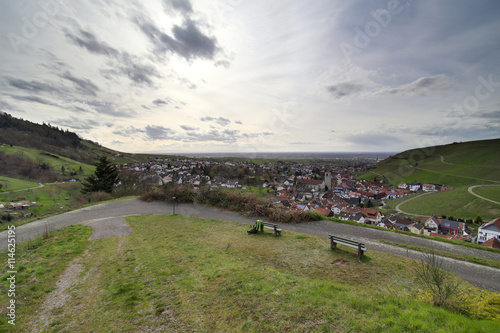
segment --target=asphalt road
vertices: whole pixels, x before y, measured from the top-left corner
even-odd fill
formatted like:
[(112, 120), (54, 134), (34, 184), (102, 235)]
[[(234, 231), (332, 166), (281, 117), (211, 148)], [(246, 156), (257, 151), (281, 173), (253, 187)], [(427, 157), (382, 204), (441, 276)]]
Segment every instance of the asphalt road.
[[(173, 214), (173, 205), (162, 202), (147, 203), (135, 198), (96, 205), (65, 213), (30, 223), (16, 228), (16, 242), (20, 243), (44, 234), (44, 232), (60, 229), (67, 226), (82, 223), (86, 223), (94, 228), (94, 233), (90, 239), (104, 238), (115, 235), (119, 236), (131, 232), (122, 218), (126, 216), (148, 214)], [(289, 230), (327, 238), (331, 234), (364, 242), (368, 248), (367, 255), (371, 249), (403, 256), (407, 256), (414, 259), (423, 259), (422, 253), (380, 243), (376, 240), (386, 240), (444, 251), (465, 254), (488, 259), (500, 261), (500, 254), (436, 241), (409, 236), (402, 234), (338, 223), (327, 221), (312, 222), (296, 224), (280, 224), (284, 231)], [(442, 257), (445, 267), (465, 280), (479, 287), (500, 292), (500, 269)], [(175, 209), (176, 214), (217, 219), (252, 224), (255, 219), (246, 217), (236, 213), (224, 211), (205, 206), (188, 204), (176, 204)], [(5, 250), (7, 246), (7, 231), (0, 232), (0, 250)]]

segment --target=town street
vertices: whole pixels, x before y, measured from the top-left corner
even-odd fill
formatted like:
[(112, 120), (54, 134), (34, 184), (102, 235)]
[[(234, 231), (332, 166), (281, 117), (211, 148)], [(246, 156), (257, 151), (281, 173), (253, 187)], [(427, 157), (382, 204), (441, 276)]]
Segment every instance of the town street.
[[(88, 222), (93, 228), (100, 220), (107, 222), (101, 224), (109, 230), (98, 230), (103, 236), (94, 235), (91, 239), (107, 237), (113, 235), (121, 236), (127, 233), (126, 227), (120, 223), (121, 217), (146, 214), (173, 214), (173, 205), (162, 202), (145, 203), (137, 198), (133, 198), (95, 205), (39, 220), (16, 228), (16, 242), (20, 243), (44, 234), (44, 232), (55, 230), (71, 225)], [(289, 230), (327, 238), (331, 234), (364, 242), (368, 248), (367, 255), (371, 249), (417, 259), (423, 259), (422, 253), (380, 243), (379, 240), (385, 240), (443, 251), (465, 254), (492, 260), (500, 260), (500, 254), (426, 239), (409, 236), (403, 234), (355, 226), (325, 220), (298, 224), (280, 224), (284, 231)], [(500, 269), (485, 266), (443, 257), (444, 263), (448, 270), (456, 274), (465, 280), (479, 287), (500, 292)], [(255, 219), (246, 217), (239, 214), (199, 205), (187, 204), (175, 204), (175, 210), (177, 214), (224, 220), (252, 224)], [(0, 250), (5, 250), (7, 246), (7, 231), (2, 231), (0, 235)], [(326, 240), (324, 246), (330, 246)]]

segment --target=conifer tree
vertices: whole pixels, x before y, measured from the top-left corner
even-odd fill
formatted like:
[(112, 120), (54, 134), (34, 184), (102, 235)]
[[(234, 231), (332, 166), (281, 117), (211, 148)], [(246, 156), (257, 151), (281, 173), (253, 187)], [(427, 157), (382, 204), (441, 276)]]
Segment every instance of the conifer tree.
[(80, 192), (84, 193), (103, 191), (109, 193), (113, 192), (113, 187), (119, 180), (119, 172), (117, 168), (105, 156), (101, 156), (95, 164), (96, 168), (95, 172), (82, 182), (83, 186), (84, 186)]

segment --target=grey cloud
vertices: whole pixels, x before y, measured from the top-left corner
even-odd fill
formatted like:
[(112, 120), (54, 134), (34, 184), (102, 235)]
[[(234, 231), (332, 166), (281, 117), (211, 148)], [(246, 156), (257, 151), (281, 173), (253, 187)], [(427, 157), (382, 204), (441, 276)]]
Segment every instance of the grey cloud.
[(349, 82), (344, 82), (333, 85), (327, 86), (326, 89), (334, 98), (339, 99), (359, 92), (363, 90), (364, 86), (363, 85)]
[(51, 120), (50, 123), (58, 125), (68, 127), (73, 129), (86, 130), (94, 128), (100, 125), (99, 124), (99, 123), (93, 120), (85, 119), (83, 119), (71, 116), (69, 119), (59, 119)]
[(200, 128), (186, 125), (181, 125), (180, 127), (185, 130), (188, 131), (193, 131), (200, 130), (198, 129)]
[(246, 138), (254, 138), (262, 136), (270, 136), (274, 134), (271, 132), (261, 132), (259, 133), (243, 133), (241, 136), (241, 137)]
[(245, 139), (254, 138), (262, 136), (268, 136), (273, 134), (269, 132), (255, 133), (242, 133), (241, 135), (239, 130), (227, 130), (221, 131), (216, 129), (212, 129), (208, 131), (198, 132), (186, 132), (187, 137), (184, 138), (183, 141), (188, 142), (211, 141), (227, 143), (234, 143), (240, 139), (244, 138)]
[(161, 76), (154, 67), (149, 65), (140, 63), (138, 58), (132, 56), (127, 53), (123, 53), (121, 57), (121, 61), (118, 62), (117, 66), (122, 74), (126, 75), (129, 79), (138, 84), (142, 84), (144, 83), (150, 86), (154, 85), (153, 84), (152, 78), (161, 78)]
[(13, 107), (8, 103), (2, 100), (0, 100), (0, 109), (13, 109)]
[(391, 88), (382, 90), (376, 93), (376, 95), (385, 95), (408, 96), (423, 96), (429, 94), (438, 92), (448, 90), (451, 85), (451, 79), (447, 76), (443, 74), (438, 75), (429, 77), (423, 77), (416, 80), (408, 84), (395, 88)]
[(171, 128), (166, 128), (162, 126), (153, 125), (149, 125), (145, 127), (145, 132), (148, 138), (152, 140), (162, 140), (171, 139), (174, 137), (170, 136), (176, 132), (170, 129)]
[(241, 126), (242, 122), (240, 121), (236, 121), (233, 123), (238, 124), (240, 124)]
[(146, 130), (135, 128), (134, 126), (130, 126), (125, 128), (121, 127), (111, 133), (119, 135), (121, 136), (128, 137), (135, 135), (139, 133), (144, 133), (145, 131)]
[(206, 117), (203, 117), (199, 120), (206, 122), (214, 122), (221, 126), (226, 126), (231, 123), (231, 120), (222, 117), (214, 118), (216, 117), (204, 116)]
[(58, 106), (56, 103), (52, 102), (40, 97), (34, 96), (22, 96), (12, 95), (11, 97), (15, 99), (23, 101), (32, 102), (48, 105), (54, 106)]
[(60, 92), (60, 89), (59, 89), (55, 87), (51, 84), (37, 81), (28, 81), (20, 79), (9, 78), (8, 80), (7, 78), (8, 83), (12, 86), (19, 89), (37, 93), (44, 92)]
[(237, 135), (239, 131), (232, 131), (228, 132), (226, 131), (222, 132), (215, 129), (213, 129), (207, 132), (188, 132), (185, 134), (189, 137), (184, 138), (184, 142), (203, 141), (213, 141), (227, 143), (233, 143), (237, 141), (239, 137)]
[(68, 71), (67, 71), (63, 74), (59, 76), (61, 77), (74, 83), (75, 83), (78, 88), (83, 92), (90, 95), (95, 96), (96, 96), (99, 89), (97, 86), (87, 79), (84, 79), (78, 78), (74, 76)]
[(138, 58), (126, 52), (122, 52), (110, 46), (106, 43), (97, 39), (95, 35), (89, 32), (83, 30), (79, 30), (79, 37), (67, 31), (65, 36), (75, 44), (86, 49), (90, 52), (95, 54), (108, 56), (111, 60), (115, 61), (111, 65), (111, 69), (108, 69), (100, 71), (109, 79), (109, 75), (124, 75), (137, 84), (145, 84), (151, 86), (153, 85), (153, 78), (160, 78), (161, 76), (153, 66), (142, 63)]
[(118, 109), (113, 105), (109, 103), (102, 102), (96, 101), (92, 101), (90, 102), (83, 102), (86, 104), (90, 106), (97, 112), (101, 114), (112, 115), (110, 116), (119, 117), (128, 117), (136, 115), (136, 112), (132, 110), (128, 109)]
[(120, 52), (106, 43), (97, 40), (94, 34), (83, 30), (78, 31), (80, 36), (74, 35), (67, 30), (65, 34), (68, 39), (69, 39), (75, 44), (86, 49), (91, 53), (104, 55), (116, 57)]
[(157, 106), (160, 106), (167, 105), (171, 103), (171, 100), (167, 98), (166, 100), (159, 99), (153, 100), (155, 101), (151, 102)]
[(193, 12), (193, 9), (191, 4), (190, 1), (186, 0), (166, 0), (164, 1), (164, 5), (168, 11), (171, 7), (186, 14), (189, 13)]
[(149, 39), (151, 43), (155, 46), (155, 52), (161, 53), (172, 52), (188, 60), (199, 58), (213, 60), (218, 50), (216, 38), (206, 36), (197, 26), (195, 22), (188, 18), (186, 18), (182, 26), (175, 25), (172, 30), (173, 37), (163, 32), (146, 18), (142, 17), (135, 17), (134, 22)]
[(496, 111), (492, 111), (482, 112), (478, 114), (474, 115), (480, 118), (491, 119), (500, 119), (500, 110)]

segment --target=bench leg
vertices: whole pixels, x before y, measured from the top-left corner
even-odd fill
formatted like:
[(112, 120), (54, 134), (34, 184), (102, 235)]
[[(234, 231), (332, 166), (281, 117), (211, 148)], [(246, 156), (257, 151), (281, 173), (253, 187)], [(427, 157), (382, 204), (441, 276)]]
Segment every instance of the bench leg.
[(336, 249), (337, 244), (333, 239), (333, 238), (330, 239), (331, 243), (331, 248), (332, 250)]
[(358, 259), (361, 259), (363, 256), (364, 252), (361, 248), (361, 245), (358, 245)]

